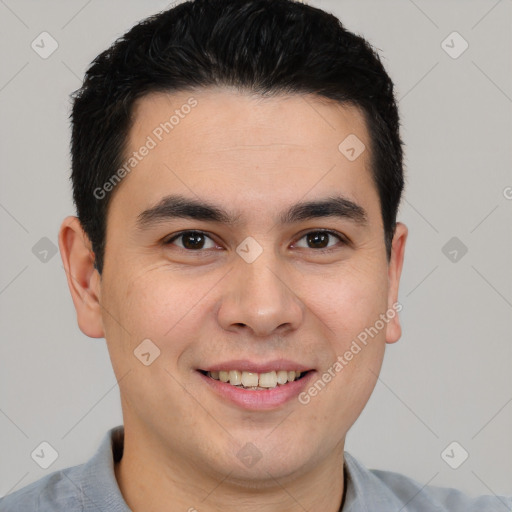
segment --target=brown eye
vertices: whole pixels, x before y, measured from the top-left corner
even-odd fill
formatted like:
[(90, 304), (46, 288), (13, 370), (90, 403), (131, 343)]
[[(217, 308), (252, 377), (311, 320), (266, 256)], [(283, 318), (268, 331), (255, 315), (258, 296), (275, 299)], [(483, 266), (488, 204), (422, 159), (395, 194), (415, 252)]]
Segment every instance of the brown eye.
[[(211, 248), (215, 248), (215, 243), (205, 233), (198, 231), (186, 231), (174, 236), (170, 239), (165, 242), (166, 245), (171, 245), (177, 240), (181, 240), (181, 244), (177, 242), (178, 247), (188, 250), (198, 250)], [(205, 243), (207, 243), (207, 239), (211, 241), (211, 247), (205, 247)]]
[(335, 246), (337, 243), (330, 243), (333, 237), (335, 237), (339, 243), (340, 242), (345, 243), (341, 236), (331, 231), (311, 231), (303, 236), (300, 240), (306, 239), (306, 248), (321, 250), (324, 249), (328, 249)]

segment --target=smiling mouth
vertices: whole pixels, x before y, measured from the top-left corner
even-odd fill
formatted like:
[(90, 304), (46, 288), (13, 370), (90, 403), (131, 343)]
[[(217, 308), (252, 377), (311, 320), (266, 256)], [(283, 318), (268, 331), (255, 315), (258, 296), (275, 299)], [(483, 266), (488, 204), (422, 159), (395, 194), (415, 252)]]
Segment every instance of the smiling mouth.
[(254, 390), (267, 390), (282, 386), (294, 381), (302, 379), (310, 371), (290, 371), (282, 370), (263, 373), (259, 373), (235, 370), (217, 371), (209, 371), (199, 370), (199, 372), (206, 376), (238, 388)]

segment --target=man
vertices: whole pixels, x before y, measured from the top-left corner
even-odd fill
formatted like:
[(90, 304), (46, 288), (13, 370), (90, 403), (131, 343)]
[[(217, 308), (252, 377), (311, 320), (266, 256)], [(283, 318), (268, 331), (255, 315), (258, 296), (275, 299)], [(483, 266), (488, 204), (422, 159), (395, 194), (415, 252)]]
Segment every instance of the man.
[(336, 18), (312, 7), (288, 0), (198, 0), (184, 3), (138, 24), (93, 62), (74, 100), (72, 115), (73, 190), (78, 216), (64, 219), (58, 242), (81, 329), (88, 337), (105, 337), (120, 389), (124, 426), (110, 430), (95, 456), (85, 464), (52, 474), (0, 500), (1, 511), (290, 511), (492, 511), (512, 500), (490, 496), (471, 499), (456, 490), (425, 486), (396, 473), (368, 470), (344, 450), (345, 436), (372, 395), (387, 344), (401, 338), (398, 292), (408, 230), (396, 217), (403, 186), (402, 151), (393, 86), (378, 57), (365, 40), (345, 30)]

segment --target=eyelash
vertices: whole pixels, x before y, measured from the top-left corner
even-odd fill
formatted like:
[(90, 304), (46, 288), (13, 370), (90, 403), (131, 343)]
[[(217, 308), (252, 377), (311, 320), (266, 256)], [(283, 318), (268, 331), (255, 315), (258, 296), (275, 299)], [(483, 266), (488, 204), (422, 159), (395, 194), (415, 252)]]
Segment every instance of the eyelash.
[[(335, 231), (323, 229), (316, 229), (304, 233), (297, 241), (301, 240), (308, 235), (314, 233), (321, 233), (330, 235), (336, 237), (341, 243), (341, 245), (348, 245), (348, 240), (341, 234)], [(202, 235), (215, 242), (206, 232), (198, 230), (187, 230), (178, 233), (169, 238), (165, 239), (163, 242), (164, 245), (171, 245), (174, 241), (187, 234), (194, 233)], [(328, 253), (339, 248), (336, 246), (318, 249), (310, 248), (317, 253)], [(191, 253), (198, 253), (203, 252), (208, 249), (199, 249), (195, 250), (178, 247), (178, 249)]]

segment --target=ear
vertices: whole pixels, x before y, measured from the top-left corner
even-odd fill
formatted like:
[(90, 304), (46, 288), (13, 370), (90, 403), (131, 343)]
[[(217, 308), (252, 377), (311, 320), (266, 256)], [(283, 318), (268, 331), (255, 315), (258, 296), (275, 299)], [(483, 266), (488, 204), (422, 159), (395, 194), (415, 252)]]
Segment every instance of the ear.
[(387, 325), (386, 334), (386, 343), (393, 343), (399, 340), (401, 336), (401, 327), (398, 312), (402, 309), (398, 302), (399, 283), (403, 265), (405, 246), (408, 234), (408, 227), (404, 224), (398, 221), (392, 241), (391, 257), (388, 266), (388, 280), (389, 284), (388, 295), (388, 311), (395, 311), (395, 316), (391, 319)]
[(98, 272), (94, 267), (95, 258), (90, 241), (84, 231), (78, 218), (70, 215), (63, 221), (59, 233), (59, 245), (61, 256), (73, 302), (77, 313), (77, 319), (80, 330), (89, 337), (96, 338), (104, 338), (104, 330), (102, 321), (100, 300), (101, 284), (101, 278)]

